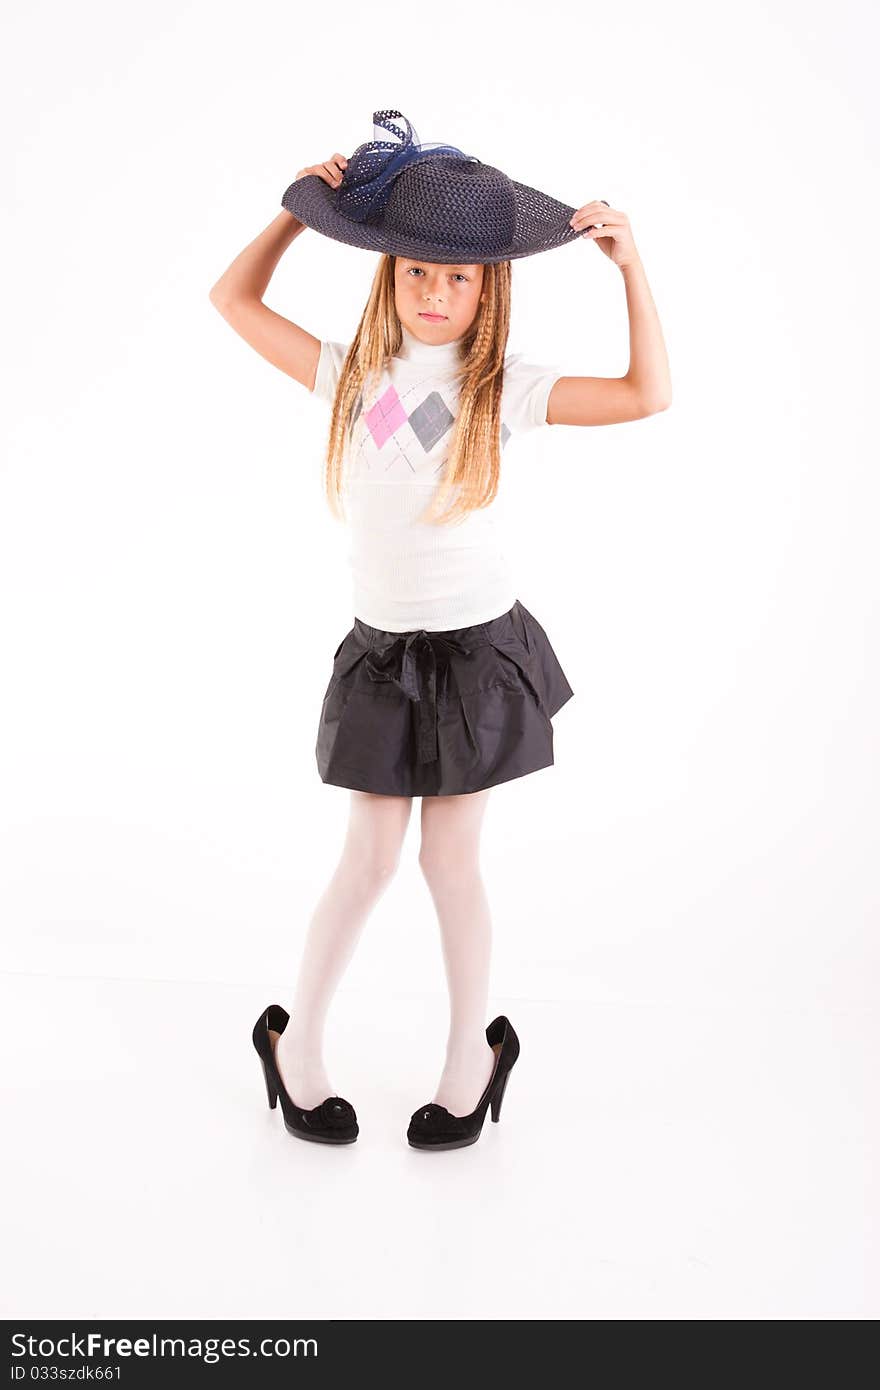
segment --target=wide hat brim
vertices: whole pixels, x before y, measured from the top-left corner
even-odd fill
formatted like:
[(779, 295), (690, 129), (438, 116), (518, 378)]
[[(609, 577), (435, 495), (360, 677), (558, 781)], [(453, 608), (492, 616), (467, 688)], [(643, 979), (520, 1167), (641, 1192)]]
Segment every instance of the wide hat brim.
[(287, 188), (281, 205), (303, 224), (335, 240), (363, 249), (437, 263), (462, 264), (486, 264), (527, 257), (579, 240), (581, 233), (569, 224), (576, 209), (477, 160), (481, 182), (504, 192), (505, 216), (500, 237), (497, 224), (484, 236), (478, 214), (471, 220), (464, 216), (443, 225), (449, 190), (455, 186), (467, 208), (468, 186), (460, 175), (469, 173), (474, 165), (456, 160), (434, 159), (428, 164), (417, 162), (399, 175), (400, 192), (405, 196), (407, 186), (423, 177), (435, 180), (442, 195), (431, 200), (430, 190), (421, 189), (419, 204), (433, 209), (435, 215), (422, 215), (422, 229), (409, 230), (395, 224), (391, 208), (379, 222), (357, 221), (341, 212), (337, 206), (338, 191), (317, 174), (303, 175)]

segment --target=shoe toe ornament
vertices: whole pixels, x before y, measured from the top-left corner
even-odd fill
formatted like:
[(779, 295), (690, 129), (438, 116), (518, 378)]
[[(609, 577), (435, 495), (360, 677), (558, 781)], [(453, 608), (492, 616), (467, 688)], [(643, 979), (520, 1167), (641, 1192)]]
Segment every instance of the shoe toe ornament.
[(327, 1098), (311, 1110), (305, 1113), (309, 1120), (318, 1127), (335, 1128), (345, 1128), (355, 1123), (355, 1112), (350, 1103), (338, 1096)]
[(410, 1125), (410, 1134), (432, 1138), (438, 1138), (443, 1135), (453, 1136), (466, 1134), (466, 1127), (459, 1118), (453, 1115), (444, 1107), (431, 1101), (412, 1114)]

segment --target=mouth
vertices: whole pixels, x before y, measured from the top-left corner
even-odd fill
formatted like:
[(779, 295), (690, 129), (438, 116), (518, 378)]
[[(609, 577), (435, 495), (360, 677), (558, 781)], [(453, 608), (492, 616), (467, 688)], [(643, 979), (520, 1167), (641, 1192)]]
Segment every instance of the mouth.
[(428, 312), (421, 311), (418, 316), (430, 322), (436, 322), (445, 321), (447, 316)]

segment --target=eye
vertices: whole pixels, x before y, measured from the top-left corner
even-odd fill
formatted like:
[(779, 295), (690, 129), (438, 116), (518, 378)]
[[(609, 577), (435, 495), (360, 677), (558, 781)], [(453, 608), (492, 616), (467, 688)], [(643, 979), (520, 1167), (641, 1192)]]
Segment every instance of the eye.
[[(420, 267), (409, 267), (405, 273), (409, 276), (414, 275), (420, 276), (424, 273)], [(456, 278), (461, 281), (467, 282), (468, 277), (462, 273), (457, 272), (453, 274), (453, 278)]]

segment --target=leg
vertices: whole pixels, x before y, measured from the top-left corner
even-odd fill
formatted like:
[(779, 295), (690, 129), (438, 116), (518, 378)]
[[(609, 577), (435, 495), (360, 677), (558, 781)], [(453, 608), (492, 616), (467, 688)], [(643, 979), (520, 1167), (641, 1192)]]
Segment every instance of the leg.
[(479, 836), (489, 794), (489, 790), (458, 796), (422, 798), (420, 865), (433, 899), (439, 921), (450, 1002), (450, 1019), (445, 1066), (433, 1099), (457, 1116), (471, 1113), (491, 1076), (495, 1058), (485, 1036), (491, 943), (491, 918), (479, 866)]
[(292, 1099), (303, 1108), (311, 1108), (336, 1092), (328, 1077), (323, 1060), (324, 1023), (332, 997), (353, 952), (363, 926), (398, 866), (401, 848), (411, 813), (412, 799), (352, 791), (347, 833), (339, 863), (311, 918), (305, 942), (289, 1022), (278, 1044), (276, 1053), (280, 1074)]

